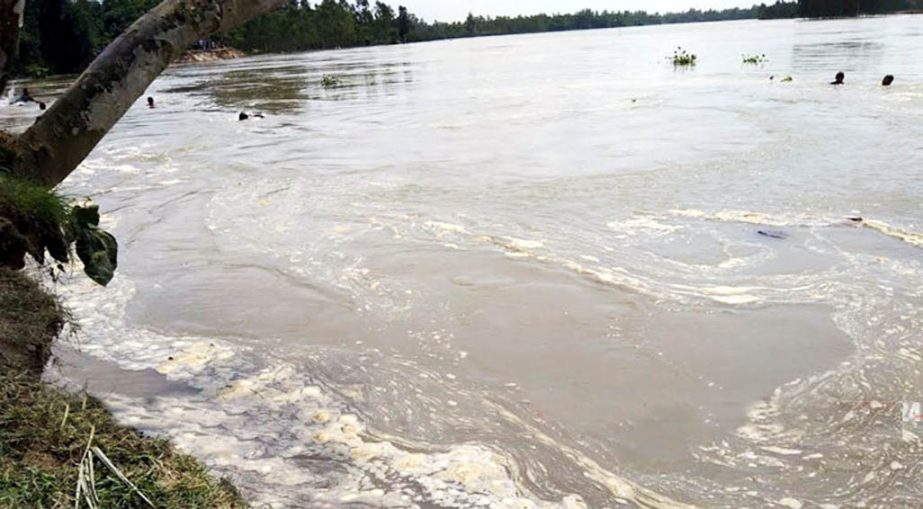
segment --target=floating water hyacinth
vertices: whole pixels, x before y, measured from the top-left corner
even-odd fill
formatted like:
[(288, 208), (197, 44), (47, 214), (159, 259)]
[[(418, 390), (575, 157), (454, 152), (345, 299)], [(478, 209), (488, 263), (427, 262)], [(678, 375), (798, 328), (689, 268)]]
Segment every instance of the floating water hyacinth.
[(686, 67), (695, 66), (697, 62), (697, 55), (689, 53), (680, 46), (678, 46), (673, 55), (672, 58), (673, 65), (679, 67)]
[(761, 65), (766, 63), (770, 60), (768, 58), (765, 54), (755, 55), (750, 55), (742, 54), (742, 60), (744, 64), (757, 65)]
[(341, 79), (335, 76), (331, 75), (324, 75), (321, 80), (321, 83), (324, 88), (332, 88), (341, 85), (342, 81)]

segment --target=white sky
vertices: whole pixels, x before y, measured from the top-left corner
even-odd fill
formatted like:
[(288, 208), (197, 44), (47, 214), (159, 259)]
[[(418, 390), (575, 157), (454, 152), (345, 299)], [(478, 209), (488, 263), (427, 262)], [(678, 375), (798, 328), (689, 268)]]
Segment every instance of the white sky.
[[(692, 7), (702, 9), (713, 8), (720, 9), (732, 7), (748, 7), (761, 0), (391, 0), (386, 2), (392, 4), (396, 10), (397, 4), (404, 5), (413, 13), (426, 20), (453, 21), (464, 19), (469, 12), (479, 15), (510, 15), (546, 13), (571, 13), (586, 8), (597, 10), (645, 10), (649, 12), (664, 12), (685, 11)], [(769, 0), (762, 0), (769, 4)]]

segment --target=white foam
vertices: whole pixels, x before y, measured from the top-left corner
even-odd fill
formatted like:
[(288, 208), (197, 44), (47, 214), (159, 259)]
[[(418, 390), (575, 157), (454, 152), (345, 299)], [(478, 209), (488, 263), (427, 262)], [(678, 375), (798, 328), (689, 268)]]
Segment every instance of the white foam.
[(644, 233), (648, 234), (663, 235), (672, 234), (684, 228), (679, 225), (668, 224), (659, 220), (656, 216), (649, 214), (640, 214), (621, 221), (614, 221), (607, 223), (607, 226), (614, 231), (632, 236)]
[(432, 221), (426, 221), (423, 226), (436, 231), (440, 234), (448, 233), (467, 234), (468, 232), (463, 226), (446, 222)]
[[(113, 405), (117, 415), (131, 424), (169, 436), (182, 449), (204, 458), (210, 466), (240, 479), (254, 502), (282, 507), (296, 505), (308, 497), (315, 503), (332, 507), (347, 500), (360, 501), (376, 507), (404, 507), (408, 499), (458, 507), (586, 509), (586, 504), (578, 494), (569, 494), (556, 501), (541, 500), (520, 486), (511, 473), (518, 470), (509, 457), (477, 443), (458, 444), (427, 453), (428, 446), (377, 434), (348, 409), (347, 405), (284, 359), (273, 359), (271, 366), (253, 371), (250, 352), (220, 338), (174, 337), (130, 326), (125, 322), (124, 309), (135, 290), (127, 279), (118, 276), (106, 290), (77, 281), (63, 288), (68, 302), (82, 319), (81, 351), (114, 362), (127, 369), (154, 369), (170, 379), (183, 381), (202, 389), (196, 396), (167, 396), (142, 401), (110, 394), (102, 397)], [(561, 448), (587, 470), (586, 474), (624, 500), (644, 499), (647, 507), (679, 508), (684, 506), (612, 474), (581, 453), (558, 444), (532, 426), (529, 431), (538, 441)], [(346, 464), (348, 475), (323, 480), (331, 486), (324, 490), (313, 489), (317, 474), (298, 465), (304, 454)], [(502, 409), (507, 419), (519, 419)]]
[(923, 233), (900, 228), (881, 221), (873, 220), (865, 220), (862, 224), (868, 228), (875, 230), (886, 235), (910, 244), (919, 247), (923, 247)]

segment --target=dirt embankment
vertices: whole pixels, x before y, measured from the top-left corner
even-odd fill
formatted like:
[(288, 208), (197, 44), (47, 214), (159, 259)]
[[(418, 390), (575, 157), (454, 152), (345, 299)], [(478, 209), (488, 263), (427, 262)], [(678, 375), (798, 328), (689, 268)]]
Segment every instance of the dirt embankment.
[(242, 52), (232, 48), (218, 48), (209, 50), (191, 50), (186, 52), (178, 59), (173, 63), (178, 64), (201, 63), (241, 58), (247, 56)]
[(52, 342), (57, 337), (68, 318), (65, 311), (54, 297), (44, 292), (35, 281), (19, 272), (0, 267), (0, 371), (14, 370), (25, 370), (36, 376), (40, 375), (50, 355)]

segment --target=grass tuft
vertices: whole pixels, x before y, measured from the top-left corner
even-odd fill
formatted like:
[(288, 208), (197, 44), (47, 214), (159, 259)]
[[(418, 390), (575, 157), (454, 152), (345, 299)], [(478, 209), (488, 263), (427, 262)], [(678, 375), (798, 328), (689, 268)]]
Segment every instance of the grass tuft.
[(40, 264), (44, 264), (46, 250), (56, 260), (63, 263), (70, 259), (70, 250), (66, 230), (71, 222), (72, 205), (69, 199), (31, 182), (0, 173), (0, 266), (18, 269), (24, 266), (23, 254), (27, 252)]
[(212, 478), (202, 464), (193, 458), (176, 452), (166, 441), (145, 436), (134, 430), (120, 426), (98, 400), (85, 395), (71, 394), (43, 384), (30, 374), (9, 370), (0, 375), (0, 508), (38, 507), (74, 507), (76, 490), (81, 473), (80, 463), (88, 456), (95, 468), (88, 468), (84, 462), (83, 476), (92, 475), (94, 499), (98, 497), (98, 507), (117, 509), (147, 507), (143, 497), (149, 498), (154, 506), (167, 509), (222, 508), (241, 508), (247, 506), (230, 483)]
[(10, 217), (14, 214), (34, 218), (34, 220), (62, 225), (69, 221), (71, 206), (71, 200), (43, 187), (24, 180), (0, 175), (0, 216)]
[[(88, 496), (95, 507), (113, 509), (149, 507), (143, 496), (159, 509), (235, 509), (247, 506), (229, 482), (212, 478), (204, 466), (194, 458), (178, 453), (165, 440), (143, 436), (140, 432), (119, 425), (101, 402), (84, 394), (73, 394), (42, 383), (39, 376), (47, 361), (51, 344), (71, 317), (56, 299), (31, 278), (20, 272), (0, 268), (0, 509), (85, 507)], [(78, 481), (82, 485), (80, 505), (76, 503)]]

